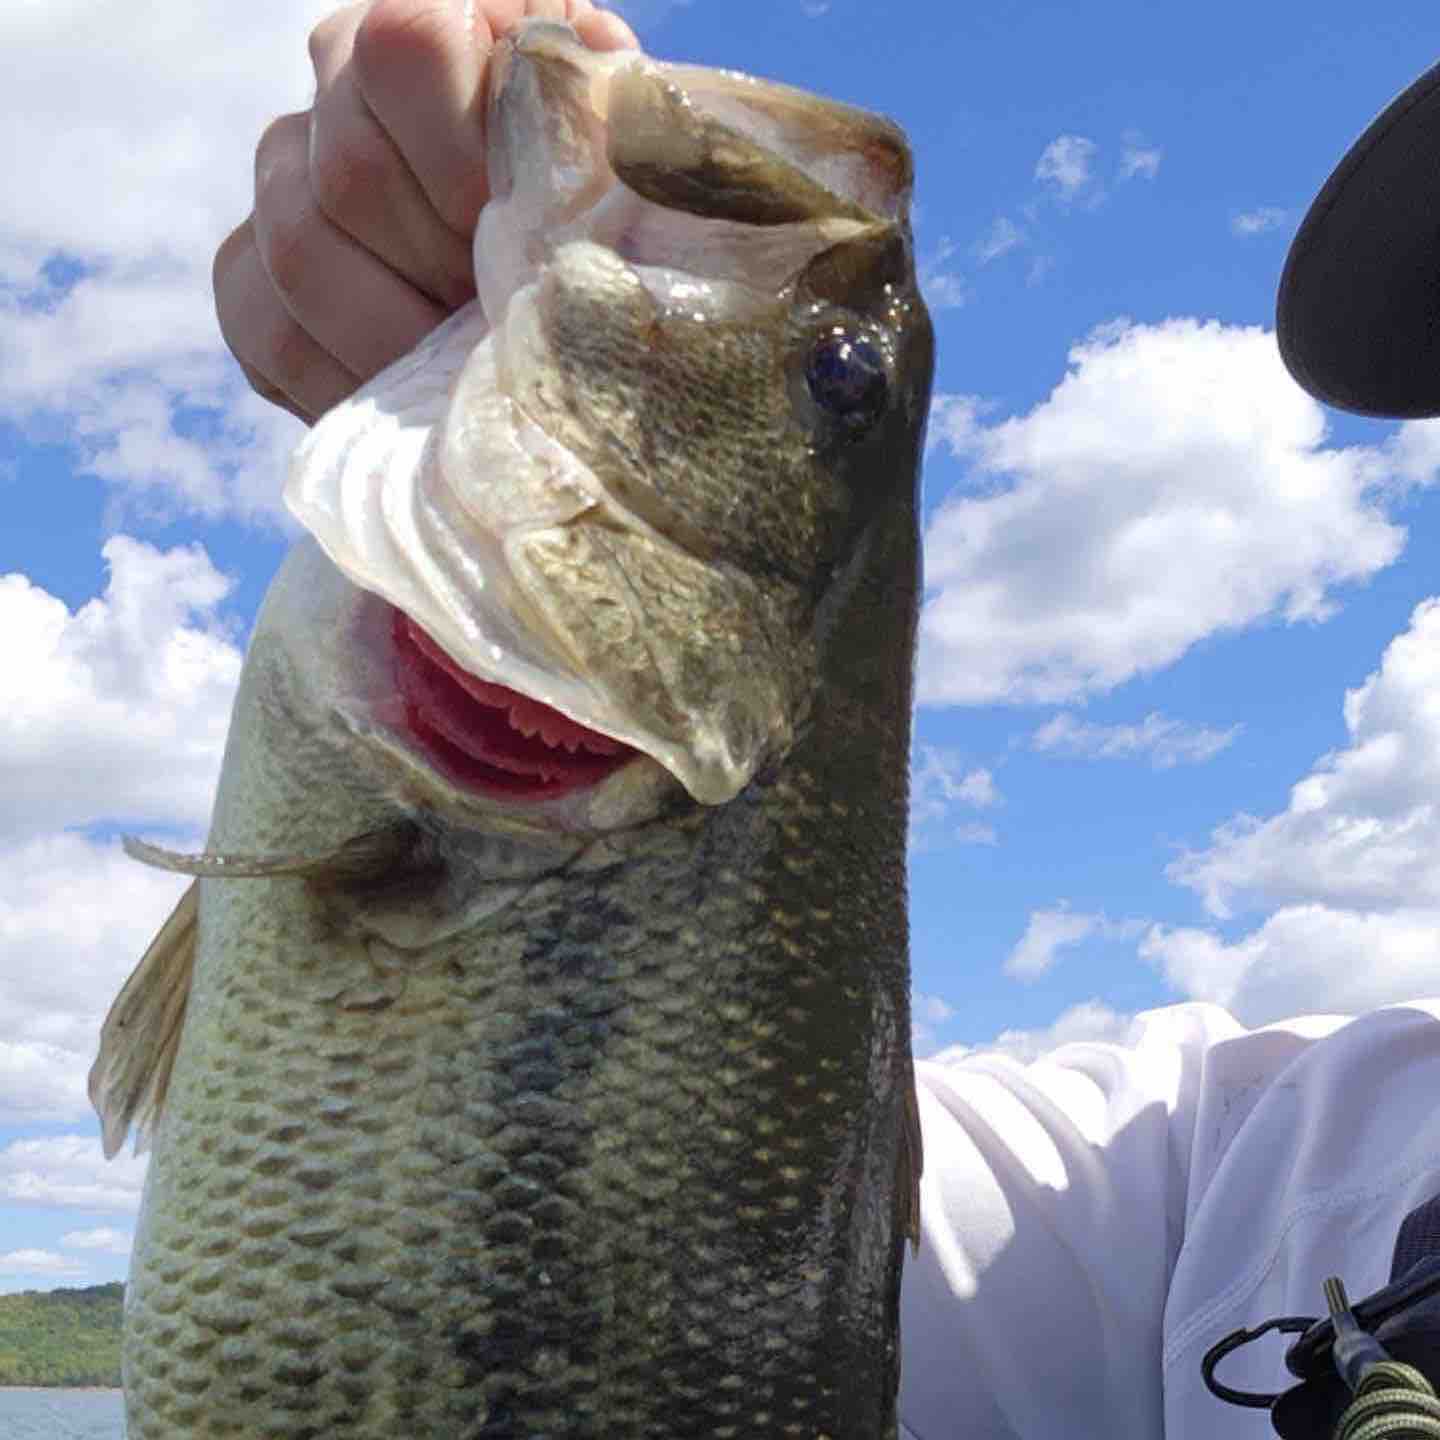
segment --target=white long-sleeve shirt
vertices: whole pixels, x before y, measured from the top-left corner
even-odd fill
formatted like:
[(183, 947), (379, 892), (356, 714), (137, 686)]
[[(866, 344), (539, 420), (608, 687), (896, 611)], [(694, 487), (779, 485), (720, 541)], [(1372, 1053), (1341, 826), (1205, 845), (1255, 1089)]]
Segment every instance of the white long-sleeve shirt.
[[(1309, 1016), (1249, 1031), (1212, 1004), (1184, 1004), (1140, 1015), (1124, 1045), (1078, 1042), (1027, 1066), (993, 1055), (916, 1066), (925, 1151), (920, 1254), (907, 1257), (902, 1304), (901, 1436), (921, 1440), (1260, 1440), (1273, 1435), (1267, 1412), (1223, 1405), (1203, 1387), (1200, 1357), (1223, 1335), (1275, 1316), (1324, 1314), (1322, 1279), (1338, 1272), (1355, 1299), (1387, 1283), (1399, 1223), (1440, 1189), (1440, 998), (1349, 1017)], [(1295, 1383), (1282, 1361), (1291, 1338), (1273, 1334), (1224, 1360), (1218, 1377), (1234, 1388), (1272, 1392)]]

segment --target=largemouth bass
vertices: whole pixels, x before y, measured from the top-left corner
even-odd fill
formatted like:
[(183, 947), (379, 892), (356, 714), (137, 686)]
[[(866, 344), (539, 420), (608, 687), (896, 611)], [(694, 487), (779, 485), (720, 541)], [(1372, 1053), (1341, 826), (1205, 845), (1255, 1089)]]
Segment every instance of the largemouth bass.
[(307, 530), (268, 592), (245, 660), (206, 854), (135, 853), (198, 877), (114, 1004), (91, 1081), (109, 1153), (134, 1129), (154, 1146), (126, 1297), (124, 1367), (130, 1440), (538, 1440), (543, 1437), (871, 1440), (896, 1434), (898, 1292), (904, 1237), (917, 1235), (919, 1153), (909, 1046), (905, 841), (911, 668), (918, 593), (917, 480), (932, 367), (931, 329), (916, 287), (907, 214), (912, 166), (902, 133), (873, 115), (739, 75), (587, 52), (564, 25), (532, 23), (497, 53), (488, 103), (492, 200), (475, 239), (479, 299), (318, 424), (297, 453), (286, 497)]

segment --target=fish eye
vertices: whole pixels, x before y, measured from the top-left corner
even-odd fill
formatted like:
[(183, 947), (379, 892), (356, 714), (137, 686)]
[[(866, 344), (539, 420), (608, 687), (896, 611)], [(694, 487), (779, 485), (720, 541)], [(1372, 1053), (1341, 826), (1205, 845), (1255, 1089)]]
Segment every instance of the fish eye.
[(889, 388), (888, 372), (882, 352), (872, 341), (854, 334), (844, 327), (836, 326), (823, 332), (813, 344), (805, 369), (805, 379), (811, 398), (822, 411), (853, 429), (871, 423), (884, 408)]

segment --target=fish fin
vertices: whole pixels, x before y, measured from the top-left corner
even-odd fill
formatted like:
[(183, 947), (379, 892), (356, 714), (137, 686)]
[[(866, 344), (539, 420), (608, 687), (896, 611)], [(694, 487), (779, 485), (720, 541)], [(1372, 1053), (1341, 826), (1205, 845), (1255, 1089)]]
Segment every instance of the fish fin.
[(196, 948), (199, 880), (192, 881), (115, 1000), (102, 1027), (99, 1052), (89, 1074), (88, 1095), (101, 1121), (102, 1143), (106, 1159), (115, 1157), (130, 1130), (135, 1130), (137, 1154), (145, 1148), (163, 1110), (192, 983)]
[(407, 821), (363, 833), (330, 850), (311, 853), (258, 855), (215, 852), (183, 853), (157, 846), (128, 835), (121, 838), (127, 856), (153, 868), (205, 878), (267, 878), (293, 876), (322, 880), (366, 879), (382, 873), (410, 859), (421, 850), (423, 840), (417, 827)]
[(907, 1063), (903, 1085), (901, 1129), (897, 1161), (897, 1202), (902, 1232), (910, 1241), (913, 1254), (918, 1254), (921, 1240), (921, 1206), (920, 1181), (923, 1168), (923, 1143), (913, 1062)]

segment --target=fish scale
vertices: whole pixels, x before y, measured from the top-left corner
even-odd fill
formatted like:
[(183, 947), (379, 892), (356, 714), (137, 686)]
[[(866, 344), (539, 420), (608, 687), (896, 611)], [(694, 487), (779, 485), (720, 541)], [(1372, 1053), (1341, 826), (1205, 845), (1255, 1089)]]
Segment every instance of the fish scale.
[[(813, 1367), (853, 1320), (843, 1245), (814, 1222), (832, 1192), (835, 1165), (853, 1157), (855, 1085), (832, 1076), (867, 1040), (869, 996), (858, 993), (851, 1017), (833, 1007), (835, 932), (882, 898), (863, 874), (845, 903), (806, 895), (784, 858), (837, 819), (792, 779), (723, 815), (770, 864), (737, 868), (735, 837), (715, 834), (715, 816), (626, 847), (624, 863), (541, 883), (492, 926), (429, 954), (388, 1008), (345, 1011), (326, 1001), (338, 981), (305, 888), (287, 879), (234, 884), (210, 896), (253, 963), (210, 954), (192, 998), (203, 1071), (190, 1086), (184, 1053), (177, 1066), (168, 1144), (195, 1143), (184, 1172), (158, 1165), (146, 1201), (146, 1256), (127, 1297), (131, 1437), (260, 1433), (295, 1440), (405, 1424), (420, 1436), (603, 1435), (860, 1434), (841, 1412), (849, 1356)], [(783, 939), (766, 986), (753, 961)], [(246, 1082), (261, 1055), (269, 1061), (264, 1086)], [(132, 1357), (153, 1348), (164, 1358), (139, 1368)], [(785, 1236), (766, 1259), (759, 1234)], [(857, 967), (856, 992), (876, 982)]]

